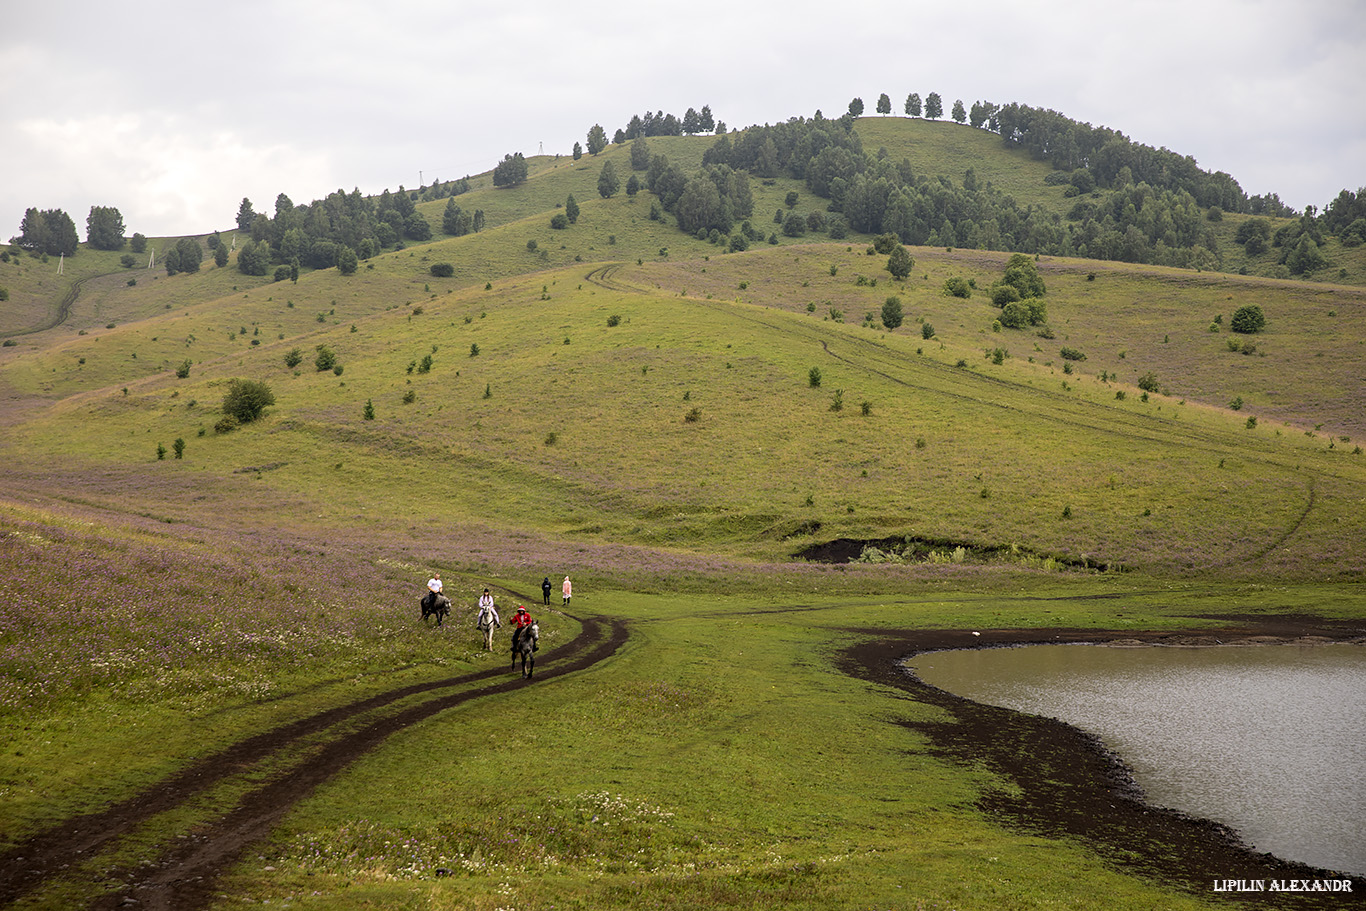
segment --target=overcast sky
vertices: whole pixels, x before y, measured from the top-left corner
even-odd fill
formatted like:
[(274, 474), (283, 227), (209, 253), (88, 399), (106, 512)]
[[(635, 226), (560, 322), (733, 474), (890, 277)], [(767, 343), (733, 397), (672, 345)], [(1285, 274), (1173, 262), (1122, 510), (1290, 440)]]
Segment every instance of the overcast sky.
[(859, 95), (871, 111), (883, 91), (899, 113), (908, 93), (938, 91), (945, 100), (1019, 102), (1122, 131), (1133, 140), (1195, 157), (1204, 169), (1229, 172), (1249, 194), (1274, 192), (1294, 208), (1328, 203), (1340, 190), (1366, 187), (1366, 6), (1356, 0), (1182, 0), (1139, 3), (869, 0), (856, 3), (708, 0), (666, 5), (608, 0), (586, 5), (529, 0), (503, 4), (416, 0), (395, 3), (307, 0), (119, 4), (49, 0), (5, 5), (0, 32), (0, 239), (16, 235), (26, 207), (62, 208), (74, 219), (82, 239), (91, 205), (116, 206), (129, 234), (180, 235), (231, 227), (242, 197), (269, 214), (279, 192), (305, 204), (338, 188), (372, 193), (489, 170), (505, 153), (567, 152), (597, 122), (611, 134), (637, 112), (707, 106), (732, 128), (822, 112), (837, 117)]

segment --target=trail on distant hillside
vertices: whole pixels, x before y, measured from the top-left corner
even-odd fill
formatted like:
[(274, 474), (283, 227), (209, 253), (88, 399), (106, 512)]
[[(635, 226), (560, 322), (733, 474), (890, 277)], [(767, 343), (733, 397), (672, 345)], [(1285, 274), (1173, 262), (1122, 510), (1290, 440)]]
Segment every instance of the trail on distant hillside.
[(582, 633), (573, 640), (542, 655), (534, 683), (502, 667), (398, 688), (306, 717), (256, 735), (194, 762), (180, 772), (104, 810), (70, 818), (0, 854), (0, 904), (9, 904), (90, 861), (95, 854), (156, 816), (182, 806), (230, 778), (290, 757), (306, 740), (368, 712), (376, 712), (400, 700), (460, 687), (458, 692), (435, 696), (374, 720), (357, 729), (335, 732), (328, 742), (227, 809), (215, 819), (198, 824), (191, 835), (169, 844), (155, 862), (109, 874), (120, 886), (89, 906), (96, 909), (123, 907), (131, 897), (142, 908), (183, 909), (208, 905), (220, 873), (232, 865), (251, 844), (266, 836), (294, 805), (398, 731), (473, 699), (508, 692), (591, 667), (616, 652), (628, 638), (624, 621), (582, 618)]
[(97, 278), (102, 276), (90, 276), (75, 281), (59, 303), (56, 312), (44, 322), (34, 327), (7, 332), (6, 336), (19, 336), (39, 333), (59, 326), (67, 320), (85, 282), (93, 278)]

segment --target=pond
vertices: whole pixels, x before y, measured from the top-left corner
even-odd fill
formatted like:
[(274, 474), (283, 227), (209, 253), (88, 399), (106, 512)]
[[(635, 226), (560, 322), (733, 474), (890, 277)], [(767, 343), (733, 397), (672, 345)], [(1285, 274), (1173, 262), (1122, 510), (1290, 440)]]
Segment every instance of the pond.
[(1049, 645), (934, 652), (915, 656), (906, 663), (923, 682), (972, 700), (1060, 720), (1100, 737), (1130, 768), (1148, 803), (1223, 822), (1255, 849), (1330, 870), (1366, 874), (1366, 648), (1357, 643), (1194, 648)]

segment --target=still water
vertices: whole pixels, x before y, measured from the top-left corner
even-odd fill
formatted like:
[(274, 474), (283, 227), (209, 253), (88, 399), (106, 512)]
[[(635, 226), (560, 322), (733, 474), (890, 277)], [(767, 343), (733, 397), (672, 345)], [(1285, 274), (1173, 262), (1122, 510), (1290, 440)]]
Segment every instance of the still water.
[(907, 663), (924, 682), (972, 700), (1058, 719), (1098, 736), (1128, 764), (1148, 803), (1224, 822), (1258, 850), (1332, 870), (1366, 874), (1366, 646), (1335, 645), (1188, 648), (1057, 645), (937, 652), (916, 656)]

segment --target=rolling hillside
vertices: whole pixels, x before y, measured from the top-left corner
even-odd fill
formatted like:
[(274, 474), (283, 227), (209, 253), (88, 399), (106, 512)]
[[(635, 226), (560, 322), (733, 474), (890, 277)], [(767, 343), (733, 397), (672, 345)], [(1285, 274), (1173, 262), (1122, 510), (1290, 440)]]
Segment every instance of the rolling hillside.
[[(0, 900), (21, 907), (368, 907), (1081, 908), (1228, 908), (1206, 892), (1213, 877), (1327, 876), (1244, 848), (1215, 826), (1145, 806), (1092, 741), (911, 686), (897, 661), (913, 649), (1073, 640), (1186, 644), (1360, 640), (1366, 488), (1366, 294), (1361, 249), (1326, 243), (1330, 262), (1305, 280), (1280, 277), (1285, 265), (1233, 243), (1244, 215), (1211, 222), (1225, 272), (1047, 255), (1026, 258), (1046, 287), (1036, 325), (1007, 329), (991, 292), (1013, 266), (1008, 252), (917, 244), (904, 281), (891, 275), (885, 237), (784, 232), (790, 216), (820, 226), (830, 206), (792, 176), (754, 177), (745, 246), (652, 214), (655, 193), (598, 195), (603, 163), (632, 176), (629, 143), (586, 158), (535, 157), (525, 184), (501, 190), (479, 174), (455, 203), (484, 215), (483, 231), (387, 245), (354, 271), (303, 267), (297, 281), (245, 275), (235, 267), (249, 234), (229, 231), (229, 264), (173, 276), (85, 249), (65, 262), (22, 254), (0, 263), (0, 423)], [(1046, 165), (959, 125), (872, 118), (859, 123), (864, 149), (953, 184), (967, 173), (1018, 199), (1043, 226), (1064, 224), (1074, 203)], [(487, 586), (508, 620), (512, 604), (532, 604), (543, 639), (534, 681), (508, 671), (503, 628), (492, 654), (477, 645), (466, 607)], [(274, 399), (254, 421), (227, 421), (225, 400), (241, 380), (264, 385)], [(437, 571), (457, 606), (442, 628), (418, 620), (416, 596)], [(689, 175), (701, 167), (710, 136), (649, 141)], [(573, 603), (540, 603), (539, 583), (573, 577)], [(1234, 313), (1255, 304), (1267, 320), (1258, 333), (1231, 332)], [(415, 202), (428, 226), (440, 228), (447, 199)], [(551, 227), (573, 195), (578, 222)]]

